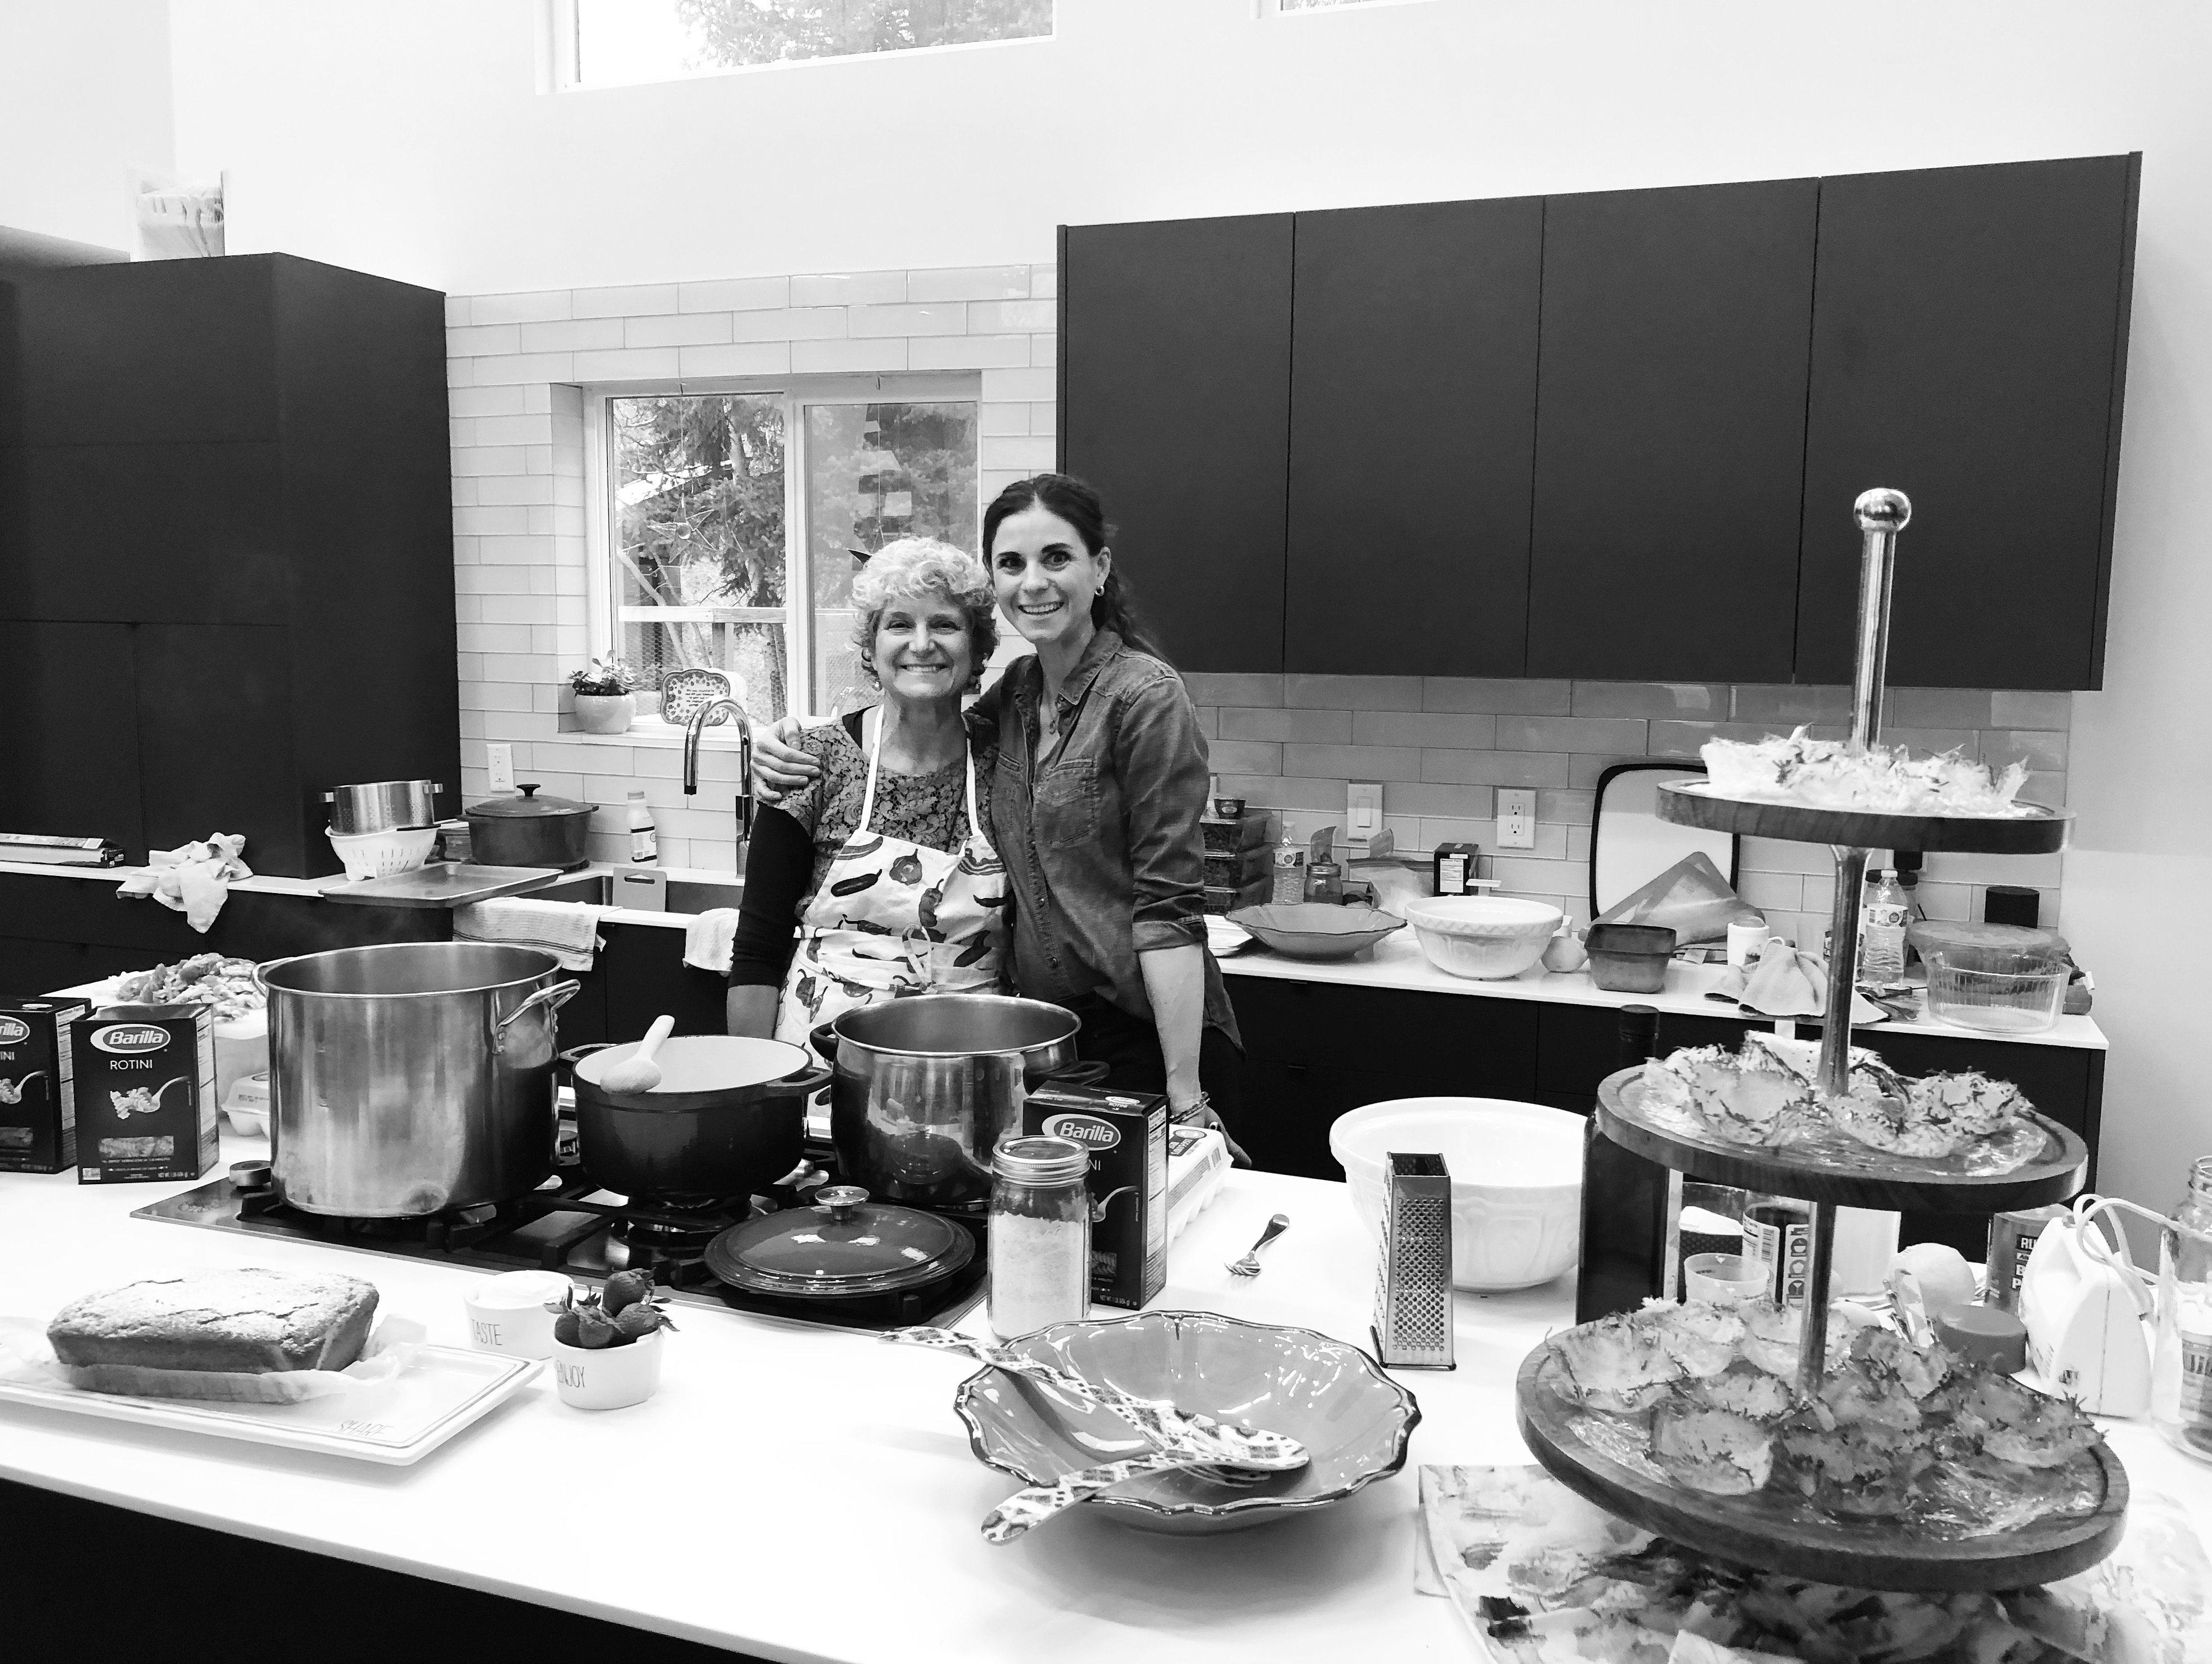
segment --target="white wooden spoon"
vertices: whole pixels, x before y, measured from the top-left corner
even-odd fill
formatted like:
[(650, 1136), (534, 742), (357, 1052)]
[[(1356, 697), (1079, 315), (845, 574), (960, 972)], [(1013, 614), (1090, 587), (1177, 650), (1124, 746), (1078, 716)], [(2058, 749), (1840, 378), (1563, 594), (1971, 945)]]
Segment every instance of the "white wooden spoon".
[(653, 1054), (672, 1030), (673, 1017), (664, 1014), (654, 1020), (633, 1054), (605, 1068), (597, 1083), (602, 1090), (626, 1094), (648, 1092), (657, 1088), (662, 1078), (662, 1070), (653, 1060)]

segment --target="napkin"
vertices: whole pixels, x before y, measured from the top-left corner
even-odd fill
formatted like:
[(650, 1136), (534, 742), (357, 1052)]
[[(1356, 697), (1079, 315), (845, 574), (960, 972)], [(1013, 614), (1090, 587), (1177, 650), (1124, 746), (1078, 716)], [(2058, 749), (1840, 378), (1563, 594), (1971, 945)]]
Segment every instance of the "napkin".
[(165, 907), (184, 912), (190, 927), (203, 934), (210, 929), (226, 901), (230, 882), (252, 877), (252, 870), (240, 859), (245, 841), (243, 835), (216, 833), (206, 840), (191, 842), (173, 850), (149, 852), (148, 867), (125, 878), (118, 888), (119, 896), (151, 896)]
[[(1771, 1017), (1820, 1017), (1825, 1013), (1827, 968), (1823, 957), (1795, 948), (1778, 939), (1768, 940), (1757, 963), (1750, 968), (1730, 968), (1713, 990), (1715, 998), (1735, 999), (1747, 1009)], [(1854, 991), (1850, 1020), (1855, 1026), (1883, 1021), (1888, 1014)]]
[(601, 910), (593, 907), (501, 898), (471, 903), (454, 909), (453, 926), (455, 938), (538, 948), (553, 953), (563, 969), (579, 973), (591, 970), (600, 942), (596, 933)]
[(727, 973), (731, 967), (734, 935), (741, 918), (738, 909), (716, 908), (698, 914), (687, 927), (682, 963), (696, 968), (717, 973)]

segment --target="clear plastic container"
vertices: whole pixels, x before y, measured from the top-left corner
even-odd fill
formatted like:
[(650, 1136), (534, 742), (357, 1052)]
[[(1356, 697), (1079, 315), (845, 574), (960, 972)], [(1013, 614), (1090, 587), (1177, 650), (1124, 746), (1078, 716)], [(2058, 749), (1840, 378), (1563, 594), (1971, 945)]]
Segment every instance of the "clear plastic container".
[(2069, 975), (2063, 964), (2047, 970), (2003, 972), (1958, 968), (1939, 950), (1928, 958), (1928, 1011), (1933, 1019), (1992, 1033), (2025, 1034), (2053, 1028), (2060, 1013)]

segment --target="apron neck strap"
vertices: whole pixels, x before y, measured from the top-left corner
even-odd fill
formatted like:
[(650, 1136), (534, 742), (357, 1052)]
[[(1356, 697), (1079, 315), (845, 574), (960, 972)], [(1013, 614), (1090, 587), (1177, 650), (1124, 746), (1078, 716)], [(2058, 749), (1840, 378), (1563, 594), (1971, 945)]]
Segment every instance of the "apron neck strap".
[[(888, 707), (878, 707), (875, 713), (874, 735), (869, 749), (869, 765), (859, 825), (853, 835), (857, 838), (866, 835), (870, 826), (879, 770), (880, 752)], [(976, 781), (972, 744), (963, 737), (966, 812), (970, 839), (980, 839), (981, 835), (977, 811)]]

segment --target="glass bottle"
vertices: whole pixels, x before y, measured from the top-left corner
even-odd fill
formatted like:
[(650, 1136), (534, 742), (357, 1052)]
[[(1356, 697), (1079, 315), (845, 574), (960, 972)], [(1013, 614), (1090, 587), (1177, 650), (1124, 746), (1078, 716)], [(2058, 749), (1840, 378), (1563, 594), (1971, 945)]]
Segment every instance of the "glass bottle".
[(2150, 1413), (2154, 1426), (2174, 1445), (2200, 1460), (2212, 1461), (2212, 1157), (2194, 1163), (2187, 1192), (2168, 1229), (2162, 1233)]
[(989, 1285), (988, 1314), (990, 1328), (1005, 1340), (1058, 1322), (1080, 1321), (1088, 1315), (1091, 1270), (1091, 1212), (1087, 1185), (1091, 1157), (1085, 1146), (1061, 1138), (1016, 1135), (1001, 1139), (994, 1151), (993, 1189), (988, 1225)]

